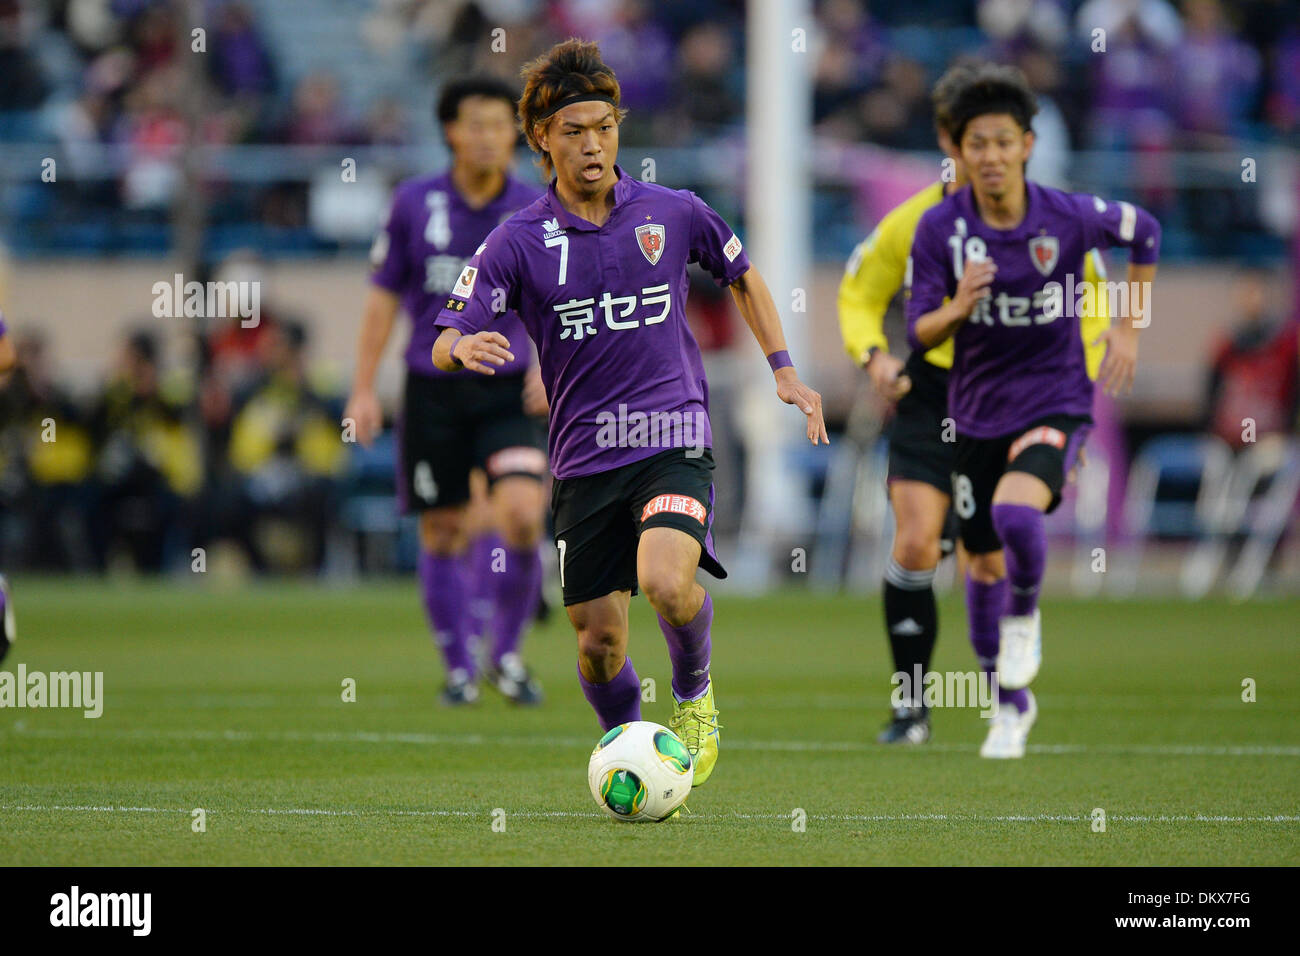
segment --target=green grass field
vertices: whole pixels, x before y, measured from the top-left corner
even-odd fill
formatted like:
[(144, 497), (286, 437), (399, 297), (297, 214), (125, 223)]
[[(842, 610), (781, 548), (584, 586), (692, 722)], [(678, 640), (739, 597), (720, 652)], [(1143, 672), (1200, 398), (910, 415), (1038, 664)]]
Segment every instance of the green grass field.
[[(938, 711), (931, 745), (902, 752), (870, 743), (886, 715), (889, 667), (876, 598), (823, 598), (790, 591), (760, 600), (718, 599), (713, 658), (724, 749), (714, 778), (690, 798), (688, 819), (660, 825), (623, 825), (602, 815), (587, 792), (584, 767), (600, 732), (576, 682), (571, 633), (559, 612), (525, 646), (549, 696), (542, 710), (512, 710), (490, 691), (473, 711), (449, 711), (435, 705), (442, 672), (411, 581), (337, 590), (287, 583), (228, 593), (179, 586), (17, 579), (19, 640), (2, 669), (103, 671), (105, 710), (97, 721), (68, 710), (0, 709), (0, 864), (981, 864), (1295, 864), (1300, 862), (1300, 600), (1251, 603), (1045, 603), (1045, 666), (1035, 685), (1041, 711), (1025, 760), (998, 762), (977, 758), (985, 727), (974, 709)], [(645, 718), (666, 721), (670, 698), (667, 653), (645, 600), (633, 601), (632, 655), (641, 676), (657, 679), (659, 702), (644, 706)], [(945, 602), (936, 670), (973, 669), (960, 603)], [(1257, 681), (1257, 702), (1241, 701), (1243, 678)], [(192, 832), (192, 809), (206, 810), (206, 833)], [(356, 703), (342, 701), (343, 679), (356, 680)], [(1107, 814), (1106, 832), (1092, 832), (1094, 807)], [(805, 833), (791, 825), (796, 807), (807, 813)], [(505, 810), (503, 832), (492, 828), (496, 808)]]

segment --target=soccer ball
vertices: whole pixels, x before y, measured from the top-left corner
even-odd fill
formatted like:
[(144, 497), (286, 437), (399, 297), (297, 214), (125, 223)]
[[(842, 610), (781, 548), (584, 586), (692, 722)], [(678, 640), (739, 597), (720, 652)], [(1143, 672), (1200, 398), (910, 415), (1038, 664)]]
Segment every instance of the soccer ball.
[(611, 816), (624, 822), (659, 822), (673, 815), (685, 801), (692, 787), (694, 772), (693, 759), (681, 739), (669, 729), (650, 721), (633, 721), (611, 728), (600, 740), (591, 755), (588, 770), (588, 782), (593, 798)]

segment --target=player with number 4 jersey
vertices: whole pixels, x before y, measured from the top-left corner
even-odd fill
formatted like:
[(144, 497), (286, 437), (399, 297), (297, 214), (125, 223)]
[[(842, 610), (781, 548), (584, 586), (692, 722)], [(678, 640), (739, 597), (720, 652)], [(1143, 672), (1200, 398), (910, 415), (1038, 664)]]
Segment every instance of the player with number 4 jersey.
[(1026, 180), (1024, 170), (1035, 140), (1029, 125), (1037, 104), (1022, 74), (1014, 68), (988, 65), (962, 90), (952, 106), (955, 137), (971, 183), (922, 215), (911, 250), (906, 310), (911, 345), (928, 349), (952, 338), (955, 350), (947, 397), (957, 433), (952, 496), (974, 580), (989, 588), (1009, 589), (999, 621), (998, 676), (1001, 687), (1021, 693), (1011, 706), (1001, 705), (980, 753), (989, 757), (1021, 757), (1038, 708), (1028, 687), (1041, 662), (1041, 619), (1037, 600), (1046, 560), (1044, 516), (1059, 504), (1062, 487), (1092, 424), (1093, 382), (1089, 375), (1079, 323), (1096, 308), (1097, 289), (1082, 280), (1089, 249), (1126, 246), (1131, 254), (1127, 282), (1120, 285), (1111, 312), (1114, 323), (1096, 337), (1107, 349), (1098, 378), (1112, 395), (1130, 388), (1136, 364), (1138, 332), (1150, 319), (1150, 291), (1159, 251), (1160, 226), (1149, 213), (1128, 203), (1062, 192)]
[[(369, 444), (383, 423), (374, 385), (376, 371), (400, 306), (412, 319), (403, 402), (399, 425), (398, 498), (404, 511), (419, 513), (419, 577), (428, 620), (446, 664), (447, 680), (440, 699), (447, 705), (471, 704), (477, 701), (480, 663), (490, 684), (514, 704), (539, 704), (542, 692), (519, 653), (523, 632), (538, 606), (543, 575), (539, 547), (543, 522), (546, 461), (528, 404), (530, 355), (525, 351), (492, 381), (466, 372), (448, 373), (432, 365), (432, 347), (438, 333), (432, 321), (474, 251), (493, 228), (538, 196), (538, 191), (509, 172), (518, 135), (513, 124), (515, 92), (499, 79), (468, 77), (448, 81), (440, 94), (437, 112), (454, 160), (448, 173), (406, 180), (397, 188), (389, 217), (373, 248), (371, 285), (358, 344), (356, 380), (345, 413), (362, 444)], [(502, 328), (521, 330), (515, 317), (502, 317)], [(482, 643), (483, 661), (473, 652), (476, 639)]]
[(696, 567), (725, 576), (712, 546), (712, 463), (707, 388), (700, 351), (686, 321), (687, 264), (697, 262), (731, 293), (773, 368), (777, 397), (805, 412), (810, 442), (827, 441), (819, 394), (800, 382), (787, 353), (775, 303), (732, 229), (694, 194), (632, 179), (616, 165), (621, 110), (617, 80), (593, 44), (569, 39), (526, 66), (518, 112), (523, 132), (553, 180), (546, 195), (493, 231), (460, 278), (439, 317), (434, 359), (441, 369), (465, 367), (490, 376), (528, 345), (499, 332), (502, 313), (516, 311), (536, 346), (550, 407), (549, 444), (554, 483), (552, 507), (564, 602), (578, 639), (578, 669), (581, 686), (604, 728), (640, 719), (641, 685), (627, 653), (629, 600), (640, 588), (654, 608), (669, 649), (675, 707), (668, 724), (683, 738), (695, 761), (694, 786), (707, 782), (717, 758), (719, 725), (710, 672), (713, 603), (695, 578)]

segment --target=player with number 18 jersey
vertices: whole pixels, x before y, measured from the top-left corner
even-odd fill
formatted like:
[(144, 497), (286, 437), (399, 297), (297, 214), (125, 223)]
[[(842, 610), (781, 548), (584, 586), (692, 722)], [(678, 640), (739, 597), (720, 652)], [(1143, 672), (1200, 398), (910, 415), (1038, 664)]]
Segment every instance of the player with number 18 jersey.
[(952, 106), (954, 137), (971, 182), (924, 213), (918, 225), (909, 258), (906, 308), (909, 342), (919, 349), (953, 340), (954, 356), (948, 387), (949, 412), (957, 428), (952, 496), (975, 585), (989, 593), (982, 603), (998, 612), (997, 674), (1001, 689), (1016, 692), (994, 717), (982, 756), (1021, 757), (1038, 708), (1028, 687), (1041, 663), (1041, 617), (1037, 602), (1048, 550), (1043, 516), (1058, 506), (1063, 486), (1092, 423), (1093, 384), (1079, 327), (1097, 311), (1098, 287), (1084, 280), (1088, 250), (1121, 247), (1129, 249), (1128, 281), (1118, 285), (1112, 325), (1095, 337), (1107, 347), (1097, 377), (1112, 394), (1129, 388), (1136, 365), (1138, 333), (1150, 316), (1149, 294), (1159, 252), (1160, 226), (1149, 213), (1129, 203), (1052, 189), (1025, 179), (1025, 169), (1035, 142), (1030, 121), (1038, 106), (1026, 80), (1016, 68), (987, 64), (961, 89)]

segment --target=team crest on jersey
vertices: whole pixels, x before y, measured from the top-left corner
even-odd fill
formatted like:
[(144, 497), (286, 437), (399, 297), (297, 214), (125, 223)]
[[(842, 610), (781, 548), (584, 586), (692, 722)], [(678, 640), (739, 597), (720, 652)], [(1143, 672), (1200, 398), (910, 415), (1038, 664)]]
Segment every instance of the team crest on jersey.
[(1040, 273), (1045, 276), (1051, 275), (1059, 261), (1059, 240), (1053, 236), (1038, 236), (1029, 240), (1028, 246), (1033, 263)]
[(665, 226), (657, 224), (644, 224), (636, 227), (635, 232), (640, 250), (651, 265), (655, 265), (661, 257), (665, 245), (666, 237)]

